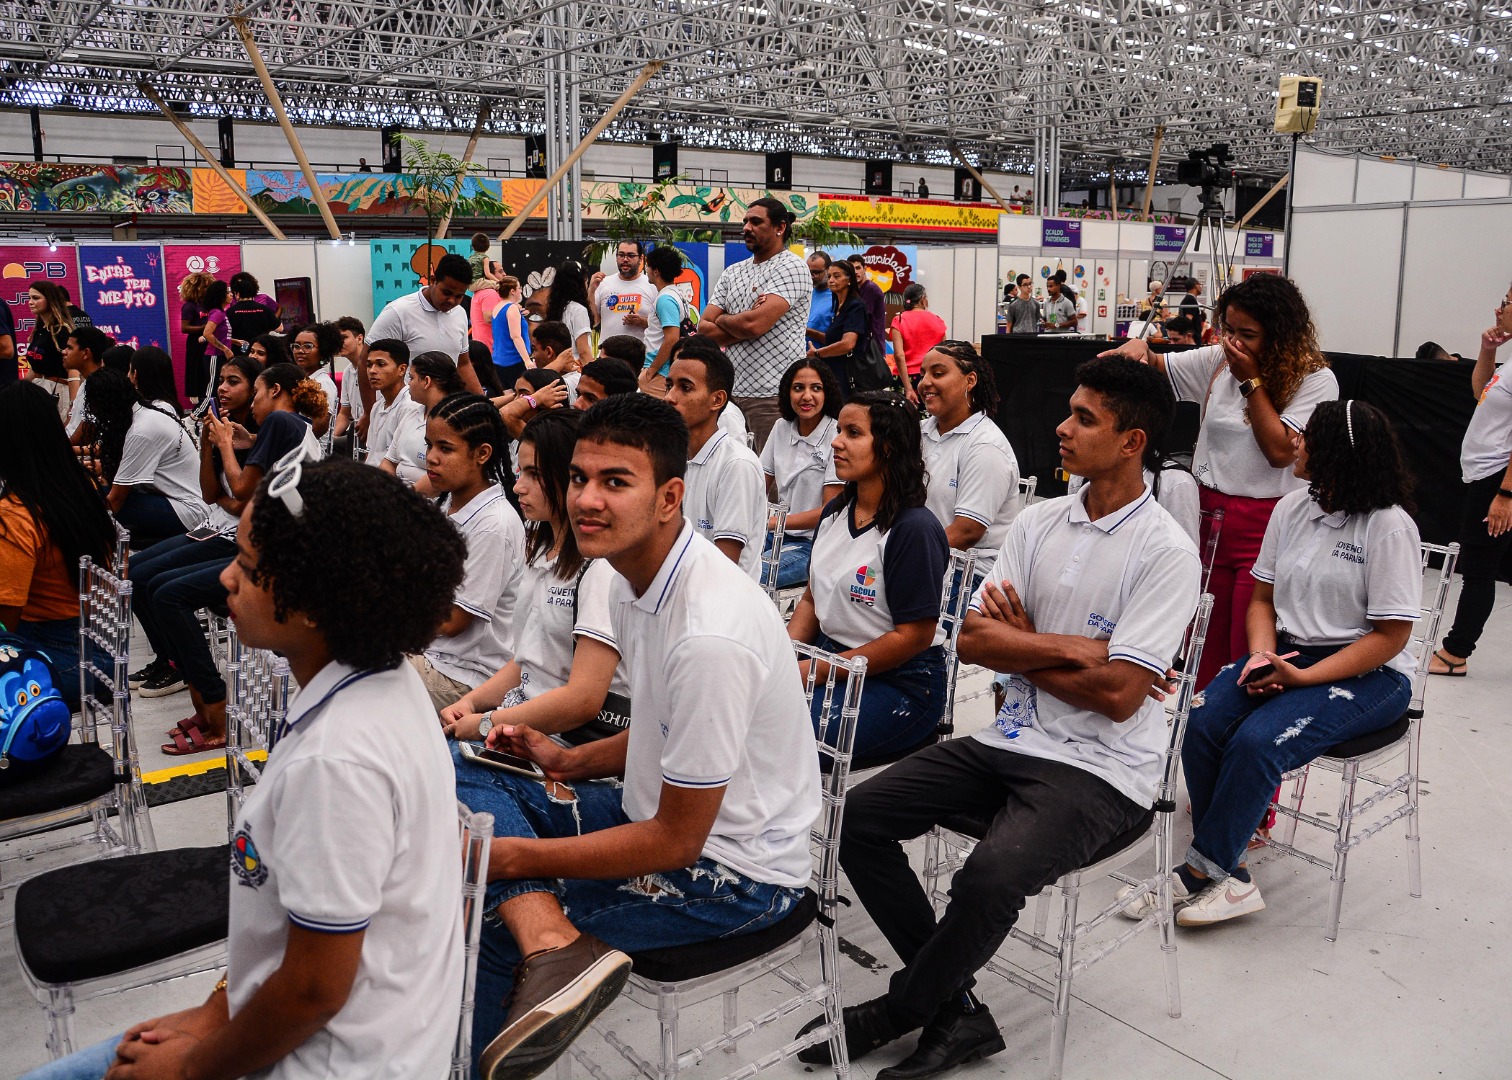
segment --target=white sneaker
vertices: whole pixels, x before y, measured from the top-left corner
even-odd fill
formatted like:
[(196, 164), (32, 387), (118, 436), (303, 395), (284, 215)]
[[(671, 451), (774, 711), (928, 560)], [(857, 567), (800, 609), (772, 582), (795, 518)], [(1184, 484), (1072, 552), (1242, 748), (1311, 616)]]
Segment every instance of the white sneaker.
[(1208, 886), (1177, 913), (1176, 922), (1183, 926), (1198, 926), (1209, 925), (1263, 910), (1265, 905), (1255, 881), (1245, 882), (1231, 876), (1222, 881)]
[[(1134, 921), (1140, 921), (1153, 912), (1157, 895), (1152, 891), (1145, 894), (1120, 912), (1124, 917)], [(1192, 896), (1179, 874), (1172, 873), (1172, 888), (1173, 910), (1178, 910), (1191, 900)], [(1137, 891), (1142, 886), (1136, 885), (1128, 885), (1119, 890), (1117, 899), (1122, 901)]]

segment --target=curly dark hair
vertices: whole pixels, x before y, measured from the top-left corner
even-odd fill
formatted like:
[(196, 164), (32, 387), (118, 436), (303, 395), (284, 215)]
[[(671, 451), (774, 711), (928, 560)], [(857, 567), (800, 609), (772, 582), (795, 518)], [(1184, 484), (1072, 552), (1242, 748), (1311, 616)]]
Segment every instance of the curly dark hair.
[(329, 403), (324, 390), (313, 380), (307, 377), (301, 368), (291, 362), (268, 365), (257, 378), (266, 386), (283, 391), (291, 399), (292, 409), (316, 425), (329, 418)]
[(791, 403), (791, 389), (799, 373), (805, 369), (814, 371), (822, 383), (824, 400), (821, 412), (824, 417), (837, 418), (844, 402), (841, 389), (832, 369), (828, 364), (803, 358), (789, 365), (780, 379), (777, 398), (781, 418), (795, 424), (799, 418)]
[[(883, 475), (883, 492), (875, 519), (879, 531), (888, 531), (903, 510), (926, 505), (928, 479), (922, 456), (920, 417), (916, 408), (901, 395), (891, 391), (872, 391), (854, 395), (844, 404), (865, 409), (868, 413), (874, 453), (879, 460)], [(858, 485), (854, 480), (846, 483), (835, 504), (837, 510), (842, 511), (856, 500)]]
[[(564, 523), (568, 522), (567, 497), (573, 452), (584, 413), (574, 409), (559, 409), (537, 415), (526, 424), (519, 441), (534, 448), (536, 470), (552, 516)], [(554, 569), (558, 579), (573, 580), (582, 570), (585, 560), (578, 548), (575, 534), (568, 523)], [(550, 552), (558, 541), (551, 521), (526, 522), (527, 544), (527, 559), (532, 562)]]
[(946, 339), (936, 344), (930, 351), (939, 352), (949, 357), (963, 374), (974, 374), (978, 379), (969, 394), (969, 405), (972, 412), (983, 412), (990, 418), (995, 417), (1000, 403), (1000, 397), (996, 387), (993, 371), (970, 342)]
[(1256, 274), (1249, 279), (1230, 286), (1218, 298), (1214, 311), (1215, 322), (1225, 325), (1227, 313), (1235, 307), (1252, 317), (1264, 330), (1264, 345), (1258, 358), (1259, 376), (1276, 410), (1281, 411), (1290, 403), (1307, 375), (1328, 365), (1317, 341), (1317, 333), (1306, 302), (1297, 286), (1289, 279), (1277, 274)]
[(288, 340), (281, 335), (270, 333), (254, 338), (252, 344), (261, 344), (267, 356), (266, 366), (270, 366), (280, 363), (291, 363), (292, 359), (289, 347)]
[[(281, 622), (297, 611), (312, 621), (337, 661), (359, 669), (393, 669), (409, 654), (424, 652), (450, 612), (455, 591), (462, 581), (466, 550), (465, 539), (437, 508), (390, 474), (340, 458), (304, 465), (298, 488), (305, 511), (297, 520), (279, 499), (266, 496), (273, 475), (264, 478), (252, 505), (249, 540), (259, 557), (253, 584), (269, 582), (277, 617)], [(327, 557), (335, 544), (342, 548), (345, 573), (330, 574)]]
[(1401, 447), (1390, 420), (1381, 410), (1364, 402), (1334, 400), (1317, 405), (1303, 435), (1308, 458), (1309, 494), (1326, 513), (1360, 514), (1397, 505), (1414, 513), (1413, 487), (1415, 479), (1406, 466)]
[[(107, 484), (113, 483), (122, 458), (125, 440), (133, 422), (135, 405), (158, 411), (177, 422), (178, 418), (168, 407), (145, 400), (126, 375), (108, 368), (102, 368), (89, 376), (85, 383), (86, 402), (85, 413), (94, 433), (94, 452), (100, 463), (102, 474)], [(180, 437), (188, 441), (191, 437), (180, 429)]]
[(340, 354), (342, 345), (341, 330), (332, 322), (315, 322), (298, 328), (288, 337), (291, 344), (302, 334), (310, 333), (316, 342), (320, 366), (333, 366), (334, 358)]

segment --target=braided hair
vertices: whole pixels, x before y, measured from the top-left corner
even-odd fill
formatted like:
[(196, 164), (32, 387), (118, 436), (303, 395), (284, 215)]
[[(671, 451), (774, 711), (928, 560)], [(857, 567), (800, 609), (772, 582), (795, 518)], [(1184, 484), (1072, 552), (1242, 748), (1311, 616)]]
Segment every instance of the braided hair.
[(930, 350), (948, 356), (964, 375), (976, 375), (977, 381), (969, 393), (969, 406), (972, 412), (984, 412), (990, 419), (996, 416), (1000, 401), (992, 368), (982, 360), (975, 347), (969, 342), (957, 340), (942, 340)]
[(498, 409), (484, 396), (465, 392), (451, 394), (441, 400), (429, 413), (429, 418), (444, 421), (470, 448), (475, 449), (486, 444), (491, 447), (491, 453), (483, 468), (485, 480), (502, 485), (506, 492), (512, 494), (514, 478), (509, 455), (510, 439)]

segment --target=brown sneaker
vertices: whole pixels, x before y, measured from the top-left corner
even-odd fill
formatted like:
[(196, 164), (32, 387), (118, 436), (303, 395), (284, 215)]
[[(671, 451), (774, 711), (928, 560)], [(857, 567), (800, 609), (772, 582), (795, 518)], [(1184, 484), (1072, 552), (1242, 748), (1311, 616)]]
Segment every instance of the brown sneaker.
[(619, 996), (630, 974), (631, 958), (590, 934), (584, 933), (566, 946), (531, 954), (523, 960), (517, 971), (504, 1026), (479, 1057), (479, 1070), (484, 1080), (529, 1080), (548, 1069), (592, 1020)]

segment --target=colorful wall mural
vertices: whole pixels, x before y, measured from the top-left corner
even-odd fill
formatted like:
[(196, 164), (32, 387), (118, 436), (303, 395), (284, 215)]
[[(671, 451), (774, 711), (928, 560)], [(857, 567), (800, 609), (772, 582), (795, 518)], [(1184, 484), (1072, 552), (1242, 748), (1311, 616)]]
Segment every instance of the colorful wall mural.
[(188, 214), (194, 212), (190, 170), (179, 168), (59, 164), (42, 162), (0, 162), (0, 212), (116, 212)]

